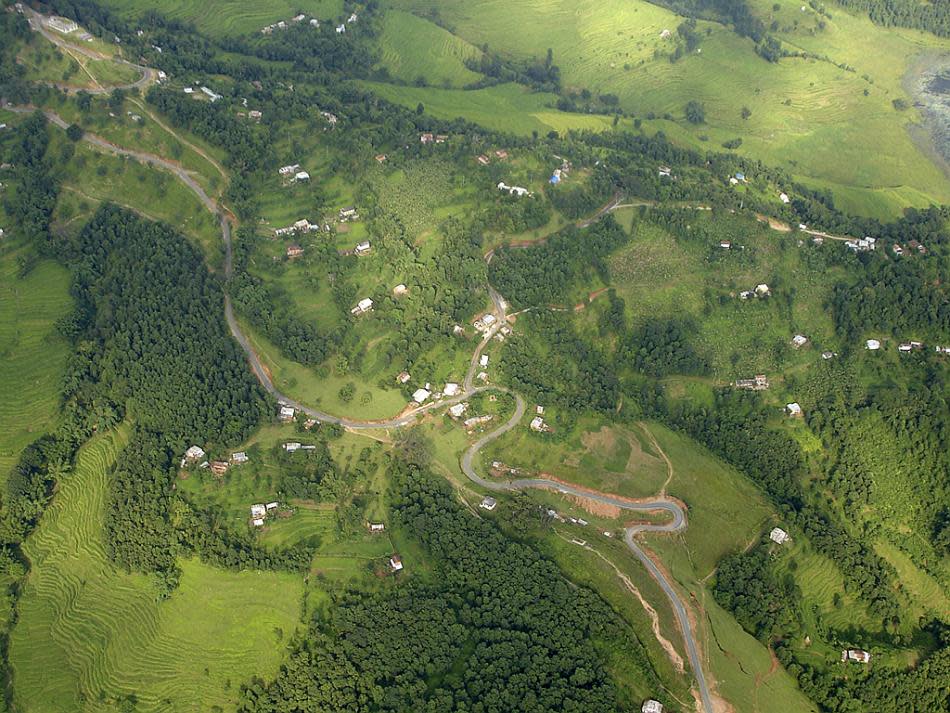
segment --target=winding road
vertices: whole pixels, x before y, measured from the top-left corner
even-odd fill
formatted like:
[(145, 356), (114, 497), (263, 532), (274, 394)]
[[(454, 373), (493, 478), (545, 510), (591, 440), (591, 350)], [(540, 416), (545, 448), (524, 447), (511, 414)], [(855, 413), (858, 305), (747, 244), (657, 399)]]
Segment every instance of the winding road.
[[(707, 684), (697, 639), (685, 604), (670, 578), (638, 543), (636, 537), (642, 533), (676, 533), (687, 528), (686, 514), (678, 502), (664, 495), (635, 502), (616, 496), (591, 491), (545, 478), (489, 480), (475, 472), (475, 459), (484, 447), (518, 426), (525, 413), (526, 405), (522, 395), (500, 386), (474, 386), (474, 380), (481, 353), (501, 327), (507, 323), (507, 305), (504, 299), (492, 286), (487, 285), (496, 321), (484, 334), (474, 352), (459, 395), (424, 405), (395, 417), (376, 421), (356, 420), (327, 413), (307, 406), (283, 394), (277, 389), (255, 350), (239, 325), (229, 297), (225, 292), (224, 313), (231, 333), (245, 353), (252, 370), (264, 389), (282, 403), (293, 407), (319, 421), (340, 425), (352, 430), (393, 429), (412, 424), (427, 413), (464, 400), (480, 392), (493, 391), (511, 394), (515, 401), (515, 409), (509, 420), (497, 429), (483, 436), (469, 447), (462, 456), (460, 464), (465, 476), (478, 485), (492, 492), (509, 492), (530, 489), (544, 489), (588, 499), (637, 513), (664, 512), (671, 518), (662, 524), (642, 523), (625, 528), (624, 540), (628, 548), (658, 583), (669, 600), (685, 644), (687, 656), (695, 678), (703, 713), (714, 713), (711, 695)], [(232, 225), (227, 213), (181, 166), (158, 156), (121, 147), (87, 132), (82, 139), (101, 151), (132, 158), (172, 173), (197, 196), (203, 205), (219, 219), (225, 252), (224, 267), (225, 279), (233, 274)], [(64, 130), (68, 123), (52, 111), (43, 111), (50, 122)], [(4, 106), (7, 110), (19, 113), (33, 113), (36, 107)], [(601, 217), (620, 203), (617, 196), (597, 214)]]

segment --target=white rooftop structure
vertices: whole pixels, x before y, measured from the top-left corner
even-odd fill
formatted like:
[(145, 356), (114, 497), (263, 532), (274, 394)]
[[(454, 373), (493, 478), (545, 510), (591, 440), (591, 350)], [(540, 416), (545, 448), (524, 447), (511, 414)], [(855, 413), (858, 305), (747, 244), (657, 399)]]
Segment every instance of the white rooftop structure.
[(51, 16), (46, 22), (47, 26), (63, 34), (70, 34), (78, 29), (78, 24), (74, 21), (68, 18), (57, 16)]
[(288, 442), (283, 444), (283, 448), (288, 452), (293, 452), (299, 449), (303, 445), (299, 442)]
[(250, 510), (251, 516), (254, 518), (258, 518), (266, 516), (266, 505), (261, 503), (251, 505)]
[(493, 511), (497, 505), (497, 501), (493, 497), (487, 496), (482, 499), (479, 505), (479, 507), (488, 511)]
[(770, 294), (770, 289), (768, 285), (763, 283), (756, 286), (755, 291), (757, 295), (764, 296)]
[(424, 388), (419, 388), (413, 393), (412, 398), (416, 403), (421, 404), (428, 399), (432, 392)]
[(299, 164), (291, 164), (279, 168), (278, 171), (279, 175), (283, 176), (287, 176), (296, 173), (300, 168)]
[(356, 245), (355, 251), (357, 254), (361, 254), (365, 253), (369, 251), (371, 247), (370, 241), (362, 241)]
[(464, 402), (453, 405), (453, 406), (449, 408), (449, 412), (452, 416), (457, 418), (462, 416), (468, 408), (468, 404)]
[(875, 351), (880, 349), (881, 345), (880, 341), (873, 339), (868, 339), (866, 342), (866, 347), (868, 350)]
[(308, 172), (304, 171), (298, 171), (295, 175), (295, 181), (300, 182), (305, 182), (310, 180), (310, 176)]
[(394, 572), (399, 571), (403, 569), (403, 565), (401, 559), (398, 555), (393, 555), (389, 561), (390, 566)]
[(204, 458), (206, 454), (204, 450), (197, 445), (193, 445), (186, 450), (185, 454), (185, 458), (189, 460), (198, 460)]
[(262, 527), (264, 524), (264, 520), (261, 518), (257, 518), (253, 519), (252, 524), (256, 527)]
[(482, 368), (487, 367), (489, 362), (489, 356), (485, 354), (481, 355), (479, 363)]
[(808, 342), (808, 338), (801, 334), (797, 334), (793, 337), (792, 342), (794, 346), (799, 347), (804, 346)]
[(772, 541), (780, 545), (786, 542), (789, 538), (788, 533), (782, 529), (778, 527), (774, 527), (770, 532), (769, 537)]
[(660, 702), (653, 699), (647, 699), (642, 705), (641, 709), (641, 713), (663, 713), (663, 706)]
[(351, 311), (354, 314), (362, 314), (366, 312), (371, 311), (373, 307), (373, 303), (372, 299), (368, 298), (362, 298), (357, 304)]
[(460, 391), (460, 387), (458, 383), (451, 382), (447, 382), (443, 388), (443, 392), (445, 396), (450, 397), (456, 396)]
[(231, 459), (232, 463), (237, 464), (246, 463), (249, 459), (245, 451), (231, 453)]
[(530, 423), (530, 428), (535, 431), (539, 432), (544, 430), (545, 424), (543, 418), (537, 415)]
[(801, 416), (803, 412), (801, 406), (797, 402), (793, 402), (786, 405), (786, 413), (791, 416)]
[(277, 509), (278, 507), (278, 502), (274, 501), (266, 504), (266, 508), (268, 511)]
[(288, 406), (281, 406), (279, 413), (280, 420), (288, 421), (293, 419), (295, 415), (295, 408)]
[(790, 201), (789, 197), (786, 193), (782, 192), (784, 193), (780, 193), (779, 197), (782, 203), (787, 205)]

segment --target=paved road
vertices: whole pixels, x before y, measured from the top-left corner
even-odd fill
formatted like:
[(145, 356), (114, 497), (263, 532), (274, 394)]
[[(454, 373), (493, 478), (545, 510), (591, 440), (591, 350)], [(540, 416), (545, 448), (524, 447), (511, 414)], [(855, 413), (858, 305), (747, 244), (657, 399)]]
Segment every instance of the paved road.
[[(670, 521), (661, 524), (643, 523), (625, 529), (625, 543), (659, 584), (670, 601), (684, 638), (688, 657), (697, 682), (705, 713), (714, 713), (695, 636), (685, 606), (675, 588), (666, 575), (637, 543), (634, 538), (642, 532), (674, 533), (686, 528), (687, 522), (683, 508), (675, 501), (664, 496), (633, 503), (623, 498), (592, 492), (545, 478), (505, 480), (488, 480), (478, 475), (473, 465), (475, 458), (483, 447), (518, 426), (527, 407), (521, 395), (499, 386), (474, 386), (473, 382), (481, 353), (501, 327), (507, 323), (507, 305), (503, 297), (489, 284), (488, 288), (496, 321), (484, 334), (472, 357), (462, 390), (458, 396), (430, 403), (393, 418), (374, 421), (349, 419), (313, 409), (281, 393), (275, 386), (252, 345), (238, 323), (229, 297), (225, 293), (225, 317), (231, 333), (242, 348), (254, 373), (266, 391), (283, 403), (289, 405), (322, 422), (338, 424), (353, 430), (392, 429), (412, 424), (423, 414), (462, 401), (483, 391), (499, 391), (511, 394), (515, 400), (515, 411), (505, 424), (476, 441), (462, 456), (461, 469), (470, 480), (491, 491), (518, 491), (531, 488), (549, 489), (564, 494), (579, 496), (634, 512), (664, 512), (670, 515)], [(229, 278), (233, 271), (231, 224), (214, 200), (178, 165), (154, 155), (122, 148), (87, 132), (82, 139), (103, 151), (130, 157), (171, 172), (193, 191), (208, 210), (219, 217), (225, 249), (225, 276)], [(53, 124), (65, 129), (68, 123), (53, 112), (46, 111), (45, 115)], [(19, 113), (32, 113), (35, 108), (6, 106), (6, 109)], [(606, 207), (600, 214), (608, 212), (612, 207)]]

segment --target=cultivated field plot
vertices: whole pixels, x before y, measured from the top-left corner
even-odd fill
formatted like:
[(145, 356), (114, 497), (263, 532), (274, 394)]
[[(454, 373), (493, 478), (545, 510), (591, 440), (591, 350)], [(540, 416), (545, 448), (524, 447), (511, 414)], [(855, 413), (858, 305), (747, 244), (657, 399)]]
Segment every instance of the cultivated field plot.
[[(3, 386), (3, 397), (0, 401), (0, 476), (4, 482), (23, 448), (52, 428), (56, 422), (59, 403), (59, 385), (69, 352), (69, 345), (56, 329), (56, 322), (67, 314), (72, 305), (69, 293), (69, 277), (64, 269), (52, 261), (44, 260), (35, 265), (24, 275), (20, 274), (19, 260), (27, 258), (31, 251), (9, 233), (0, 244), (0, 382)], [(0, 209), (0, 222), (6, 217)]]
[(468, 69), (464, 64), (464, 60), (481, 57), (481, 51), (472, 45), (431, 22), (406, 12), (393, 11), (385, 13), (382, 34), (379, 42), (381, 66), (388, 70), (393, 78), (414, 83), (421, 77), (429, 85), (458, 88), (479, 80), (481, 75)]
[[(845, 189), (838, 197), (850, 208), (894, 215), (902, 206), (950, 200), (950, 183), (911, 138), (905, 127), (919, 118), (915, 111), (897, 112), (891, 102), (898, 97), (910, 102), (900, 83), (918, 52), (950, 48), (950, 42), (919, 33), (881, 28), (836, 8), (831, 19), (791, 1), (757, 3), (766, 26), (775, 21), (787, 50), (809, 52), (808, 58), (785, 58), (773, 64), (758, 56), (751, 41), (718, 24), (699, 22), (697, 30), (701, 38), (698, 50), (673, 63), (667, 57), (675, 48), (677, 27), (684, 19), (644, 0), (476, 0), (392, 0), (393, 6), (425, 13), (437, 8), (440, 17), (460, 37), (476, 45), (488, 44), (492, 50), (517, 58), (542, 58), (551, 47), (566, 88), (618, 95), (624, 108), (643, 118), (671, 116), (681, 129), (673, 134), (697, 147), (718, 148), (722, 142), (742, 137), (740, 152), (785, 168), (798, 177)], [(691, 99), (705, 104), (706, 124), (692, 125), (684, 120), (684, 106)], [(662, 36), (663, 29), (673, 32), (669, 39)], [(743, 106), (752, 114), (743, 119)]]
[(208, 0), (200, 3), (189, 0), (162, 0), (158, 3), (141, 0), (105, 0), (104, 4), (110, 6), (128, 16), (138, 16), (147, 11), (156, 11), (171, 19), (192, 23), (201, 31), (218, 37), (255, 32), (267, 25), (282, 20), (288, 20), (300, 12), (320, 18), (335, 18), (343, 13), (343, 0), (275, 0), (264, 3), (248, 3), (241, 0)]
[(145, 575), (129, 575), (116, 570), (107, 559), (102, 530), (109, 471), (128, 434), (126, 429), (98, 436), (81, 450), (75, 470), (64, 478), (38, 529), (27, 542), (24, 550), (33, 565), (19, 603), (19, 619), (11, 637), (10, 652), (16, 702), (20, 710), (39, 713), (116, 710), (122, 700), (133, 693), (138, 700), (136, 711), (205, 711), (234, 708), (241, 683), (254, 675), (273, 675), (296, 626), (303, 589), (301, 578), (289, 574), (223, 571), (192, 560), (181, 562), (182, 576), (179, 588), (162, 602), (155, 582)]

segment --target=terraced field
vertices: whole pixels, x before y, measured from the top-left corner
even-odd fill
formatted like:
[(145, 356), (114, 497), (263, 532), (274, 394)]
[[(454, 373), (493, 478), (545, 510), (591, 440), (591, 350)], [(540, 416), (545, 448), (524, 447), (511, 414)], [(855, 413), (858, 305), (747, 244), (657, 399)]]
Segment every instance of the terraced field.
[[(567, 88), (617, 94), (623, 107), (643, 118), (670, 116), (663, 129), (679, 140), (708, 150), (736, 137), (744, 140), (739, 152), (784, 167), (803, 180), (829, 185), (846, 207), (870, 213), (893, 215), (906, 205), (950, 200), (950, 182), (912, 139), (906, 128), (920, 119), (915, 110), (896, 112), (892, 104), (894, 98), (909, 100), (900, 82), (919, 52), (950, 49), (950, 42), (919, 33), (881, 28), (836, 8), (832, 17), (821, 16), (797, 0), (757, 1), (758, 11), (767, 25), (777, 22), (777, 34), (790, 51), (809, 52), (809, 59), (787, 58), (772, 64), (757, 56), (752, 43), (719, 24), (700, 22), (697, 29), (701, 37), (698, 50), (673, 63), (667, 57), (675, 48), (675, 31), (683, 18), (642, 0), (392, 0), (393, 7), (425, 13), (435, 9), (455, 34), (477, 46), (487, 43), (492, 49), (517, 58), (541, 58), (550, 47)], [(683, 117), (686, 102), (694, 99), (705, 103), (706, 124), (689, 125)], [(673, 38), (661, 38), (662, 30), (673, 30)], [(742, 108), (747, 106), (753, 113), (743, 119)]]
[(0, 402), (0, 476), (3, 482), (24, 447), (54, 426), (58, 409), (58, 386), (69, 352), (68, 342), (58, 335), (54, 324), (72, 308), (68, 290), (69, 279), (65, 269), (48, 259), (39, 263), (24, 277), (19, 276), (18, 259), (27, 257), (28, 248), (9, 235), (0, 245), (0, 383), (2, 387)]
[(201, 31), (213, 36), (228, 36), (257, 31), (266, 25), (282, 20), (287, 20), (299, 13), (320, 18), (333, 18), (343, 14), (343, 0), (271, 0), (265, 3), (250, 3), (239, 0), (209, 0), (199, 3), (188, 0), (162, 0), (157, 3), (146, 0), (106, 0), (103, 4), (110, 6), (128, 16), (138, 16), (147, 11), (156, 11), (169, 18), (192, 23)]
[(464, 67), (464, 60), (480, 56), (482, 51), (431, 22), (406, 12), (392, 11), (385, 14), (380, 46), (381, 65), (388, 69), (393, 77), (409, 82), (414, 82), (421, 77), (431, 85), (457, 88), (478, 80), (482, 76)]
[(182, 561), (181, 586), (167, 599), (160, 601), (158, 589), (148, 576), (118, 572), (107, 559), (101, 533), (109, 469), (127, 437), (127, 428), (97, 436), (80, 451), (75, 471), (64, 478), (44, 519), (24, 548), (33, 565), (19, 604), (19, 621), (12, 634), (10, 649), (16, 702), (21, 711), (42, 713), (115, 710), (120, 700), (132, 694), (138, 699), (136, 711), (199, 711), (233, 710), (240, 683), (255, 674), (273, 675), (298, 619), (302, 582), (295, 575), (258, 572), (226, 572), (195, 561)]

